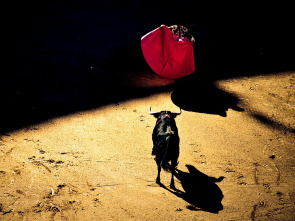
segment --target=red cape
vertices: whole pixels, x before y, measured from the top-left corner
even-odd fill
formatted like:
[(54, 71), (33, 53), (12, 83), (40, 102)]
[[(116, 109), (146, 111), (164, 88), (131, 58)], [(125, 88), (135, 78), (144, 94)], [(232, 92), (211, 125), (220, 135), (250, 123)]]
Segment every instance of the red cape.
[(154, 72), (155, 72), (162, 77), (166, 78), (173, 79), (184, 77), (194, 72), (195, 68), (193, 46), (193, 42), (192, 42), (186, 38), (184, 39), (180, 39), (176, 36), (173, 33), (167, 26), (163, 25), (162, 26), (150, 32), (141, 38), (141, 44), (144, 57), (147, 62)]

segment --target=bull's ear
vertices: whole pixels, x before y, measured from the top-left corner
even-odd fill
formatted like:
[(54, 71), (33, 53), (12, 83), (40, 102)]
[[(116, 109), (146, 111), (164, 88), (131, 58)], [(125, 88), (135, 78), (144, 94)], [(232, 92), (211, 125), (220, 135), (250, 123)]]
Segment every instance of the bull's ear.
[(174, 113), (171, 114), (173, 118), (175, 118), (180, 114)]
[(155, 118), (159, 118), (160, 114), (161, 113), (156, 113), (152, 114)]

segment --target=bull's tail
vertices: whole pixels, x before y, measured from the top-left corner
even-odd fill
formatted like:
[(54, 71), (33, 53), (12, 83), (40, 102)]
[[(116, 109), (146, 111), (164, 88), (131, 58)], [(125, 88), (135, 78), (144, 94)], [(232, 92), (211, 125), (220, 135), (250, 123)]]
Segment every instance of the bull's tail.
[(172, 168), (170, 163), (166, 162), (162, 162), (162, 167), (165, 171), (170, 172), (171, 172), (171, 168)]

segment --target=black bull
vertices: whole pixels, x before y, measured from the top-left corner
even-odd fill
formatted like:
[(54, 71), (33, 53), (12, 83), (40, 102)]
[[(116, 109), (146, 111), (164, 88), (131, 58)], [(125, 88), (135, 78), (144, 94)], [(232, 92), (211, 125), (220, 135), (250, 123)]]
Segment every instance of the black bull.
[[(170, 186), (171, 188), (175, 188), (174, 181), (174, 177), (175, 169), (178, 163), (179, 151), (179, 139), (178, 130), (175, 121), (175, 117), (181, 114), (181, 109), (179, 113), (173, 113), (169, 111), (153, 112), (152, 113), (150, 108), (150, 114), (152, 114), (157, 120), (152, 136), (153, 142), (153, 148), (152, 155), (155, 155), (155, 159), (157, 164), (158, 170), (158, 174), (156, 179), (156, 183), (161, 184), (160, 180), (160, 176), (161, 168), (165, 170), (170, 170), (172, 174)], [(171, 165), (168, 163), (171, 162)]]

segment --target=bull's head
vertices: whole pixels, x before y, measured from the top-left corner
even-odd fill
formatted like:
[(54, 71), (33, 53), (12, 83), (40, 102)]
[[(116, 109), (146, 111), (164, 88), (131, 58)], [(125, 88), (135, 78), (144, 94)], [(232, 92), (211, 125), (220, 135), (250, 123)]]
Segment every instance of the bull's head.
[(168, 111), (154, 112), (151, 111), (151, 107), (150, 106), (149, 114), (153, 115), (155, 118), (159, 118), (165, 116), (165, 115), (170, 117), (174, 118), (178, 115), (180, 115), (182, 111), (181, 112), (181, 108), (180, 111), (177, 113), (172, 112)]

